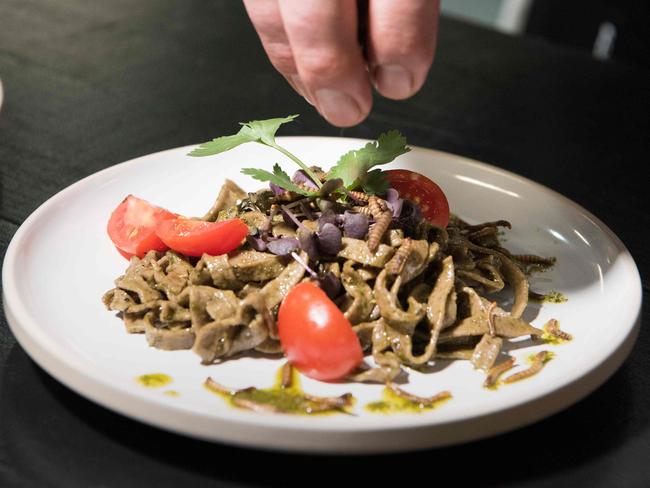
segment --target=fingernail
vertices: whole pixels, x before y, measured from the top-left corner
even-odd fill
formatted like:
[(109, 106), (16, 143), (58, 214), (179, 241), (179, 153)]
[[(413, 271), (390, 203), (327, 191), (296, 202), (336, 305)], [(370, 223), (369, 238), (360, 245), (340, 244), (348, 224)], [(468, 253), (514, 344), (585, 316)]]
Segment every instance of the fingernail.
[(394, 64), (389, 64), (385, 65), (380, 65), (375, 68), (374, 75), (375, 86), (380, 93), (386, 97), (399, 99), (408, 97), (412, 94), (413, 78), (410, 72), (400, 65)]
[(293, 84), (296, 89), (303, 97), (309, 104), (313, 106), (314, 104), (309, 98), (307, 90), (305, 86), (298, 75), (291, 75), (290, 77)]
[(357, 124), (361, 118), (361, 111), (359, 106), (353, 98), (346, 94), (340, 91), (331, 89), (320, 89), (315, 92), (316, 101), (319, 110), (326, 119), (333, 124), (339, 126), (349, 126)]

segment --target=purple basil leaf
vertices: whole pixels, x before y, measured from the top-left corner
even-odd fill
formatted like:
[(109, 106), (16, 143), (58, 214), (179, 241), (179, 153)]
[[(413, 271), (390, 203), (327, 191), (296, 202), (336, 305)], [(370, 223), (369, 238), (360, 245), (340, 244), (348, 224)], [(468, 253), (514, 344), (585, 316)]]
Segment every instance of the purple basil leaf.
[(285, 192), (285, 190), (281, 187), (273, 183), (270, 183), (270, 188), (273, 192), (275, 195), (279, 195)]
[(316, 235), (312, 232), (300, 229), (298, 231), (298, 237), (300, 248), (306, 252), (311, 260), (314, 261), (318, 259), (319, 255), (317, 245), (317, 240)]
[(287, 255), (296, 250), (299, 246), (298, 239), (290, 237), (282, 237), (282, 238), (271, 240), (267, 243), (267, 247), (270, 252), (276, 255), (282, 256)]
[(250, 235), (246, 238), (249, 244), (254, 250), (262, 252), (267, 250), (267, 245), (265, 241), (260, 237), (257, 237)]
[(318, 249), (323, 253), (329, 255), (336, 255), (340, 250), (342, 246), (342, 235), (340, 230), (333, 223), (325, 223), (318, 234)]
[(319, 278), (319, 283), (321, 288), (327, 295), (330, 299), (334, 300), (341, 292), (341, 283), (339, 278), (332, 272), (328, 271), (323, 277)]
[(347, 212), (346, 210), (343, 217), (343, 232), (345, 236), (357, 239), (364, 239), (368, 231), (369, 225), (368, 217), (364, 214)]
[(321, 215), (318, 219), (318, 227), (320, 232), (324, 224), (329, 223), (335, 225), (337, 224), (337, 214), (331, 209), (326, 209)]
[(398, 191), (393, 188), (389, 188), (386, 193), (386, 197), (385, 198), (393, 214), (393, 218), (397, 218), (400, 216), (403, 204), (403, 199), (400, 198)]
[(303, 184), (315, 190), (318, 190), (318, 187), (314, 181), (302, 170), (298, 170), (293, 174), (292, 180), (294, 183)]

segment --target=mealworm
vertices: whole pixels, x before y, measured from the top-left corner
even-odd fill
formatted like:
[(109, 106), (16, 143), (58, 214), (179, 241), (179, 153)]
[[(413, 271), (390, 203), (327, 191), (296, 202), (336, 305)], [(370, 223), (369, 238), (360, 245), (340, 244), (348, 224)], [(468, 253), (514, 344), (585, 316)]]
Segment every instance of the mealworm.
[(489, 226), (470, 233), (467, 236), (468, 239), (480, 239), (480, 238), (492, 235), (496, 235), (498, 231), (499, 230), (495, 227), (491, 227)]
[(398, 396), (423, 406), (429, 406), (439, 401), (444, 399), (451, 398), (452, 394), (448, 391), (444, 391), (430, 397), (421, 397), (407, 392), (398, 387), (391, 382), (387, 382), (386, 386), (394, 393)]
[(280, 413), (284, 411), (268, 403), (257, 402), (253, 400), (249, 399), (242, 398), (234, 395), (231, 400), (233, 404), (239, 407), (257, 412), (276, 413)]
[(370, 208), (367, 206), (353, 206), (352, 209), (352, 211), (369, 216), (371, 216)]
[(469, 225), (463, 228), (465, 230), (472, 231), (479, 230), (486, 227), (505, 227), (511, 229), (511, 225), (508, 221), (502, 220), (497, 220), (499, 221), (486, 222), (474, 225)]
[(550, 353), (547, 351), (541, 351), (535, 355), (532, 365), (527, 369), (509, 376), (502, 381), (505, 383), (512, 383), (532, 376), (538, 373), (543, 367)]
[(554, 257), (548, 258), (536, 255), (528, 254), (521, 254), (517, 255), (513, 254), (510, 257), (515, 260), (527, 264), (536, 264), (544, 266), (551, 266), (555, 264), (556, 260)]
[(550, 334), (561, 339), (568, 341), (572, 340), (572, 335), (563, 331), (559, 327), (559, 322), (555, 319), (551, 319), (545, 324), (544, 329)]
[(389, 261), (386, 265), (387, 272), (390, 274), (397, 274), (401, 273), (408, 258), (411, 252), (412, 242), (410, 238), (405, 238), (395, 254)]
[(292, 365), (287, 361), (282, 367), (281, 372), (281, 388), (291, 388), (293, 381), (292, 379), (293, 375), (293, 369)]
[(368, 203), (370, 198), (370, 196), (363, 192), (359, 191), (349, 191), (347, 194), (349, 197), (358, 202)]
[(376, 221), (373, 225), (369, 232), (367, 244), (370, 251), (374, 253), (377, 249), (381, 240), (382, 240), (384, 234), (389, 227), (392, 221), (392, 212), (388, 211), (384, 211), (384, 212), (375, 217)]
[[(377, 220), (388, 208), (386, 201), (374, 195), (371, 195), (368, 200), (368, 206), (370, 210), (372, 216)], [(392, 212), (391, 215), (392, 218)]]
[(515, 357), (509, 357), (508, 359), (494, 366), (489, 370), (485, 380), (483, 384), (484, 387), (489, 388), (495, 386), (500, 376), (506, 372), (514, 367), (515, 363)]
[(233, 393), (231, 390), (220, 384), (215, 381), (209, 376), (204, 382), (204, 386), (208, 389), (214, 392), (222, 394), (232, 395)]

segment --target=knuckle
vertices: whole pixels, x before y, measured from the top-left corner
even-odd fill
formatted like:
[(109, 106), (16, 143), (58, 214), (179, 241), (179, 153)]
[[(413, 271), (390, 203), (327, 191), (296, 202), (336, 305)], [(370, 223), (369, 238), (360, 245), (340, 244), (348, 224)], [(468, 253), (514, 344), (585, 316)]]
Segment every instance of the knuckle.
[(268, 44), (266, 47), (267, 54), (274, 68), (284, 74), (292, 74), (297, 72), (296, 65), (290, 46), (283, 44)]
[(326, 49), (324, 50), (315, 50), (307, 52), (300, 56), (298, 61), (301, 71), (305, 78), (319, 78), (330, 79), (335, 78), (346, 72), (345, 54), (333, 49)]

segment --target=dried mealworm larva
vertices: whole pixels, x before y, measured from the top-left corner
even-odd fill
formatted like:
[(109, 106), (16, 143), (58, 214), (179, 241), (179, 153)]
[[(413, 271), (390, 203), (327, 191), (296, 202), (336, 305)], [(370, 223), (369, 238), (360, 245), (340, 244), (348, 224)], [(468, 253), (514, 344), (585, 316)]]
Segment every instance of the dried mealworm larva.
[(489, 370), (485, 380), (483, 386), (487, 388), (491, 388), (495, 386), (500, 376), (506, 372), (514, 367), (515, 363), (515, 357), (509, 357), (508, 359), (494, 366)]
[(498, 231), (497, 227), (494, 227), (488, 226), (473, 232), (467, 235), (467, 238), (472, 239), (478, 239), (491, 235), (496, 235)]
[(429, 406), (441, 400), (453, 397), (449, 391), (444, 391), (430, 397), (421, 397), (407, 392), (397, 386), (391, 382), (388, 382), (386, 385), (394, 394), (400, 397), (423, 406)]
[(352, 211), (363, 214), (369, 216), (371, 216), (370, 208), (367, 206), (353, 206), (352, 209)]
[(507, 377), (502, 381), (505, 383), (512, 383), (523, 379), (528, 378), (538, 373), (543, 367), (546, 361), (550, 359), (553, 355), (548, 351), (541, 351), (534, 356), (532, 364), (529, 368), (523, 371), (519, 372)]
[(386, 265), (387, 272), (390, 274), (397, 274), (401, 273), (408, 258), (411, 252), (412, 242), (410, 238), (405, 238), (395, 254)]
[(359, 191), (349, 191), (347, 194), (350, 198), (357, 202), (366, 203), (368, 203), (370, 196), (363, 192)]
[(380, 216), (375, 217), (376, 221), (370, 230), (367, 243), (369, 250), (374, 253), (377, 249), (380, 242), (384, 234), (390, 225), (392, 220), (392, 212), (386, 211), (378, 215)]
[[(386, 201), (374, 195), (369, 197), (368, 204), (371, 213), (375, 219), (379, 219), (382, 214), (387, 211), (388, 207)], [(391, 215), (392, 218), (392, 212)]]
[(560, 329), (558, 320), (554, 319), (550, 319), (544, 326), (544, 330), (551, 334), (551, 335), (566, 341), (571, 341), (573, 338), (571, 334), (565, 332)]
[(535, 264), (543, 266), (553, 266), (557, 260), (554, 257), (548, 258), (536, 255), (528, 254), (522, 254), (516, 255), (512, 254), (510, 257), (515, 260), (522, 263), (529, 264)]

